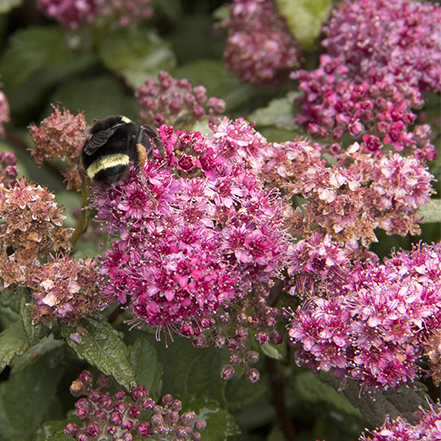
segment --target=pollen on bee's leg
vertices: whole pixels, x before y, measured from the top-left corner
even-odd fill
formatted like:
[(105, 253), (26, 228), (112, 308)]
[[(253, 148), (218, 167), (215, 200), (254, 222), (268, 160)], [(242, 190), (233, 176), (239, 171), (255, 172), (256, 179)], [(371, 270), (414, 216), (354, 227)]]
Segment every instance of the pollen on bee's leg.
[(136, 143), (138, 161), (137, 165), (138, 167), (142, 167), (146, 164), (147, 160), (147, 153), (146, 149), (143, 145), (138, 143), (137, 145)]

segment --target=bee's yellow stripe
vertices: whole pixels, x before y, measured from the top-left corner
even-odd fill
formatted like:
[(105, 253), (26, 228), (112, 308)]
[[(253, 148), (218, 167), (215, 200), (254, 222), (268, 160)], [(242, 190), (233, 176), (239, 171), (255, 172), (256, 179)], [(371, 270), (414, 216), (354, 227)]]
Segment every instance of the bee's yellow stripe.
[(120, 165), (128, 166), (130, 162), (130, 157), (126, 154), (112, 154), (114, 155), (109, 155), (101, 158), (93, 162), (87, 169), (87, 174), (91, 180), (96, 174), (101, 171), (115, 166)]

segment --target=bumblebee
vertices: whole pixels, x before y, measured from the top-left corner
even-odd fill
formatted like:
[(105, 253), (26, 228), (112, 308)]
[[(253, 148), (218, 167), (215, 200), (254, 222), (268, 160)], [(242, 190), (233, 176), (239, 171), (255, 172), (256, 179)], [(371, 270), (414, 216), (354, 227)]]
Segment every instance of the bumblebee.
[(139, 175), (139, 170), (145, 163), (153, 148), (151, 140), (160, 151), (164, 148), (158, 138), (156, 131), (148, 126), (142, 126), (138, 129), (137, 125), (129, 119), (123, 116), (109, 116), (99, 121), (96, 121), (90, 130), (90, 135), (83, 145), (80, 158), (87, 175), (92, 181), (100, 185), (114, 187), (126, 176), (132, 162)]

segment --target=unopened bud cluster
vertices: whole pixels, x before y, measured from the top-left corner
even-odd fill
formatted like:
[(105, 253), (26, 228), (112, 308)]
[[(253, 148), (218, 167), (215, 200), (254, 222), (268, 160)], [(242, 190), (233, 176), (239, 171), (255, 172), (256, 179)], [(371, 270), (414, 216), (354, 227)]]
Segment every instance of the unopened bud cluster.
[(102, 392), (101, 389), (110, 387), (113, 378), (103, 375), (99, 376), (97, 389), (92, 389), (93, 375), (87, 371), (83, 371), (70, 387), (71, 394), (78, 397), (83, 395), (87, 397), (79, 399), (75, 405), (75, 416), (84, 422), (82, 429), (76, 423), (69, 423), (65, 428), (65, 433), (80, 441), (113, 440), (130, 441), (134, 439), (147, 439), (161, 437), (167, 437), (173, 441), (186, 440), (199, 441), (207, 423), (203, 420), (197, 420), (196, 413), (192, 411), (181, 413), (182, 407), (182, 402), (168, 394), (163, 397), (160, 404), (149, 397), (149, 393), (144, 386), (137, 386), (130, 395), (121, 390), (112, 395), (106, 392)]
[(257, 288), (252, 296), (238, 300), (233, 304), (226, 306), (213, 315), (212, 331), (209, 335), (201, 334), (194, 338), (193, 343), (194, 347), (214, 346), (219, 348), (225, 347), (231, 352), (228, 364), (224, 365), (221, 370), (221, 377), (227, 380), (233, 377), (238, 367), (244, 370), (246, 379), (252, 383), (257, 382), (261, 375), (256, 368), (249, 367), (259, 362), (260, 354), (250, 347), (250, 335), (258, 345), (264, 345), (270, 343), (277, 345), (283, 343), (283, 336), (276, 326), (284, 320), (284, 313), (278, 308), (268, 306), (267, 299), (269, 291), (263, 288)]
[(135, 95), (139, 102), (141, 107), (141, 111), (139, 115), (139, 121), (143, 124), (159, 127), (163, 124), (181, 129), (190, 127), (197, 121), (206, 119), (213, 124), (218, 124), (220, 121), (217, 115), (222, 114), (225, 109), (225, 101), (212, 97), (207, 100), (206, 89), (202, 86), (193, 87), (191, 83), (186, 79), (176, 79), (166, 72), (162, 71), (158, 74), (158, 79), (152, 78), (148, 78), (142, 86), (138, 88)]

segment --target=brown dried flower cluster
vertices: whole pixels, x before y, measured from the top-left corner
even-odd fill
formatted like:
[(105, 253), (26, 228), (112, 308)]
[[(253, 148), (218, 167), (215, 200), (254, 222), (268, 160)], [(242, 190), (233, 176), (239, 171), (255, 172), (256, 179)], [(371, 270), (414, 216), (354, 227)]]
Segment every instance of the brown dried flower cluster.
[[(27, 287), (33, 291), (36, 303), (31, 306), (31, 312), (34, 323), (45, 323), (49, 327), (56, 317), (62, 319), (71, 325), (78, 319), (86, 315), (98, 312), (101, 308), (101, 300), (97, 293), (95, 261), (91, 260), (86, 261), (69, 259), (68, 253), (71, 230), (63, 227), (62, 222), (65, 218), (62, 214), (53, 194), (43, 187), (32, 184), (26, 184), (23, 179), (12, 188), (8, 188), (0, 183), (0, 218), (3, 222), (0, 226), (0, 291), (6, 289), (15, 291), (20, 287)], [(67, 254), (55, 254), (61, 251)]]
[(54, 107), (54, 112), (47, 118), (41, 122), (39, 126), (32, 124), (29, 126), (31, 135), (34, 139), (35, 148), (31, 153), (38, 165), (41, 166), (44, 162), (59, 158), (64, 161), (69, 160), (69, 166), (63, 174), (67, 182), (67, 189), (75, 188), (80, 191), (83, 186), (83, 180), (78, 165), (78, 156), (86, 138), (86, 131), (87, 125), (83, 112), (75, 116), (65, 109), (61, 112), (58, 106)]

